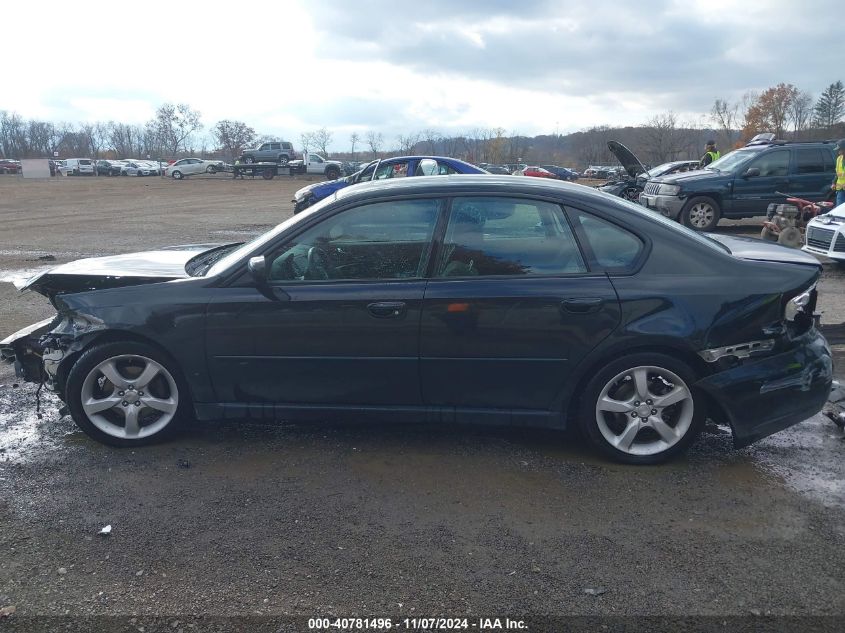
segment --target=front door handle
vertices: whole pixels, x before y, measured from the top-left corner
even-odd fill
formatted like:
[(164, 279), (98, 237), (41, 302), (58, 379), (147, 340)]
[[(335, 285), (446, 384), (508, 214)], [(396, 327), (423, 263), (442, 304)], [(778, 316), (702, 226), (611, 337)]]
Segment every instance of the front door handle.
[(561, 309), (567, 313), (580, 314), (585, 314), (594, 313), (600, 310), (604, 303), (604, 299), (597, 297), (586, 297), (582, 298), (569, 298), (561, 302)]
[(406, 304), (403, 302), (376, 302), (368, 305), (367, 308), (371, 315), (378, 318), (398, 318), (404, 315), (406, 311)]

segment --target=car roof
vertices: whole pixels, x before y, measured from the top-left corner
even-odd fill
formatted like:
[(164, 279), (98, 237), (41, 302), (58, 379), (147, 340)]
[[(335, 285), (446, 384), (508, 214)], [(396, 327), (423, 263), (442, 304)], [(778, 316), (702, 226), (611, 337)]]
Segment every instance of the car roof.
[(336, 194), (338, 200), (351, 200), (378, 196), (409, 195), (428, 193), (436, 193), (442, 195), (456, 195), (464, 191), (488, 194), (525, 193), (529, 194), (559, 196), (562, 192), (578, 198), (607, 202), (607, 196), (586, 186), (556, 180), (525, 178), (515, 178), (509, 175), (481, 174), (454, 174), (450, 175), (422, 176), (410, 178), (400, 178), (365, 182), (338, 190)]

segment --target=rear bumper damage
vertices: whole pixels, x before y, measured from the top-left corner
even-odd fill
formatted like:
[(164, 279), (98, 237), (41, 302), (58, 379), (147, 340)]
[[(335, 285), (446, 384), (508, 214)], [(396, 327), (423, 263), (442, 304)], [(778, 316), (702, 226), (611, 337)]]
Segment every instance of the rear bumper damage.
[(735, 447), (740, 448), (811, 417), (821, 411), (829, 397), (833, 380), (833, 364), (830, 349), (825, 339), (814, 327), (794, 341), (795, 346), (788, 351), (755, 360), (750, 359), (735, 367), (712, 375), (695, 385), (711, 396), (723, 407), (733, 431)]

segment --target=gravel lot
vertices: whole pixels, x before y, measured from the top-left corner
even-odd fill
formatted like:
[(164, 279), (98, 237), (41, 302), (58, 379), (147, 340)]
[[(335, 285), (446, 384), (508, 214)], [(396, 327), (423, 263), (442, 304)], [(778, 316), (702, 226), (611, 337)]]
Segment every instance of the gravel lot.
[[(659, 467), (627, 467), (599, 460), (576, 438), (548, 432), (436, 426), (268, 425), (227, 423), (199, 426), (172, 443), (134, 451), (113, 449), (91, 442), (58, 412), (55, 398), (43, 396), (41, 419), (35, 413), (35, 391), (4, 368), (0, 370), (0, 607), (17, 607), (9, 622), (27, 622), (27, 616), (110, 614), (182, 618), (207, 615), (401, 616), (612, 615), (845, 615), (845, 444), (838, 429), (820, 416), (741, 451), (734, 451), (724, 430), (710, 427), (687, 457)], [(18, 295), (8, 281), (26, 271), (86, 256), (135, 251), (176, 243), (243, 240), (292, 214), (291, 195), (305, 179), (237, 180), (220, 175), (174, 181), (151, 178), (56, 179), (42, 182), (0, 176), (0, 338), (54, 311), (39, 295)], [(845, 292), (841, 270), (826, 265), (822, 305), (833, 343), (843, 343)], [(733, 222), (720, 230), (753, 235), (759, 230), (759, 220)], [(97, 534), (106, 524), (113, 527), (109, 537)]]

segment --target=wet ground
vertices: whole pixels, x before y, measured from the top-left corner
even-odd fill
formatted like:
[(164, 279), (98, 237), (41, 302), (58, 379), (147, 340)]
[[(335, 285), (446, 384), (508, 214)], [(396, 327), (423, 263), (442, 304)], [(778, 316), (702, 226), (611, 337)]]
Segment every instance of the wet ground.
[[(821, 415), (738, 452), (725, 431), (711, 425), (686, 457), (659, 467), (633, 468), (598, 459), (577, 437), (548, 432), (440, 426), (197, 424), (174, 442), (133, 451), (108, 448), (91, 441), (57, 413), (58, 401), (43, 393), (41, 418), (35, 412), (36, 391), (3, 368), (0, 372), (0, 608), (15, 605), (15, 617), (70, 614), (199, 615), (432, 615), (583, 614), (844, 615), (845, 611), (845, 442), (837, 428)], [(18, 296), (6, 281), (23, 271), (83, 256), (140, 250), (171, 243), (239, 240), (290, 215), (290, 195), (303, 181), (232, 181), (221, 176), (177, 182), (154, 179), (65, 179), (41, 184), (0, 178), (0, 337), (49, 314), (53, 309), (39, 295)], [(826, 264), (821, 308), (833, 343), (845, 345), (842, 270)], [(755, 234), (759, 222), (743, 221), (719, 230)]]

